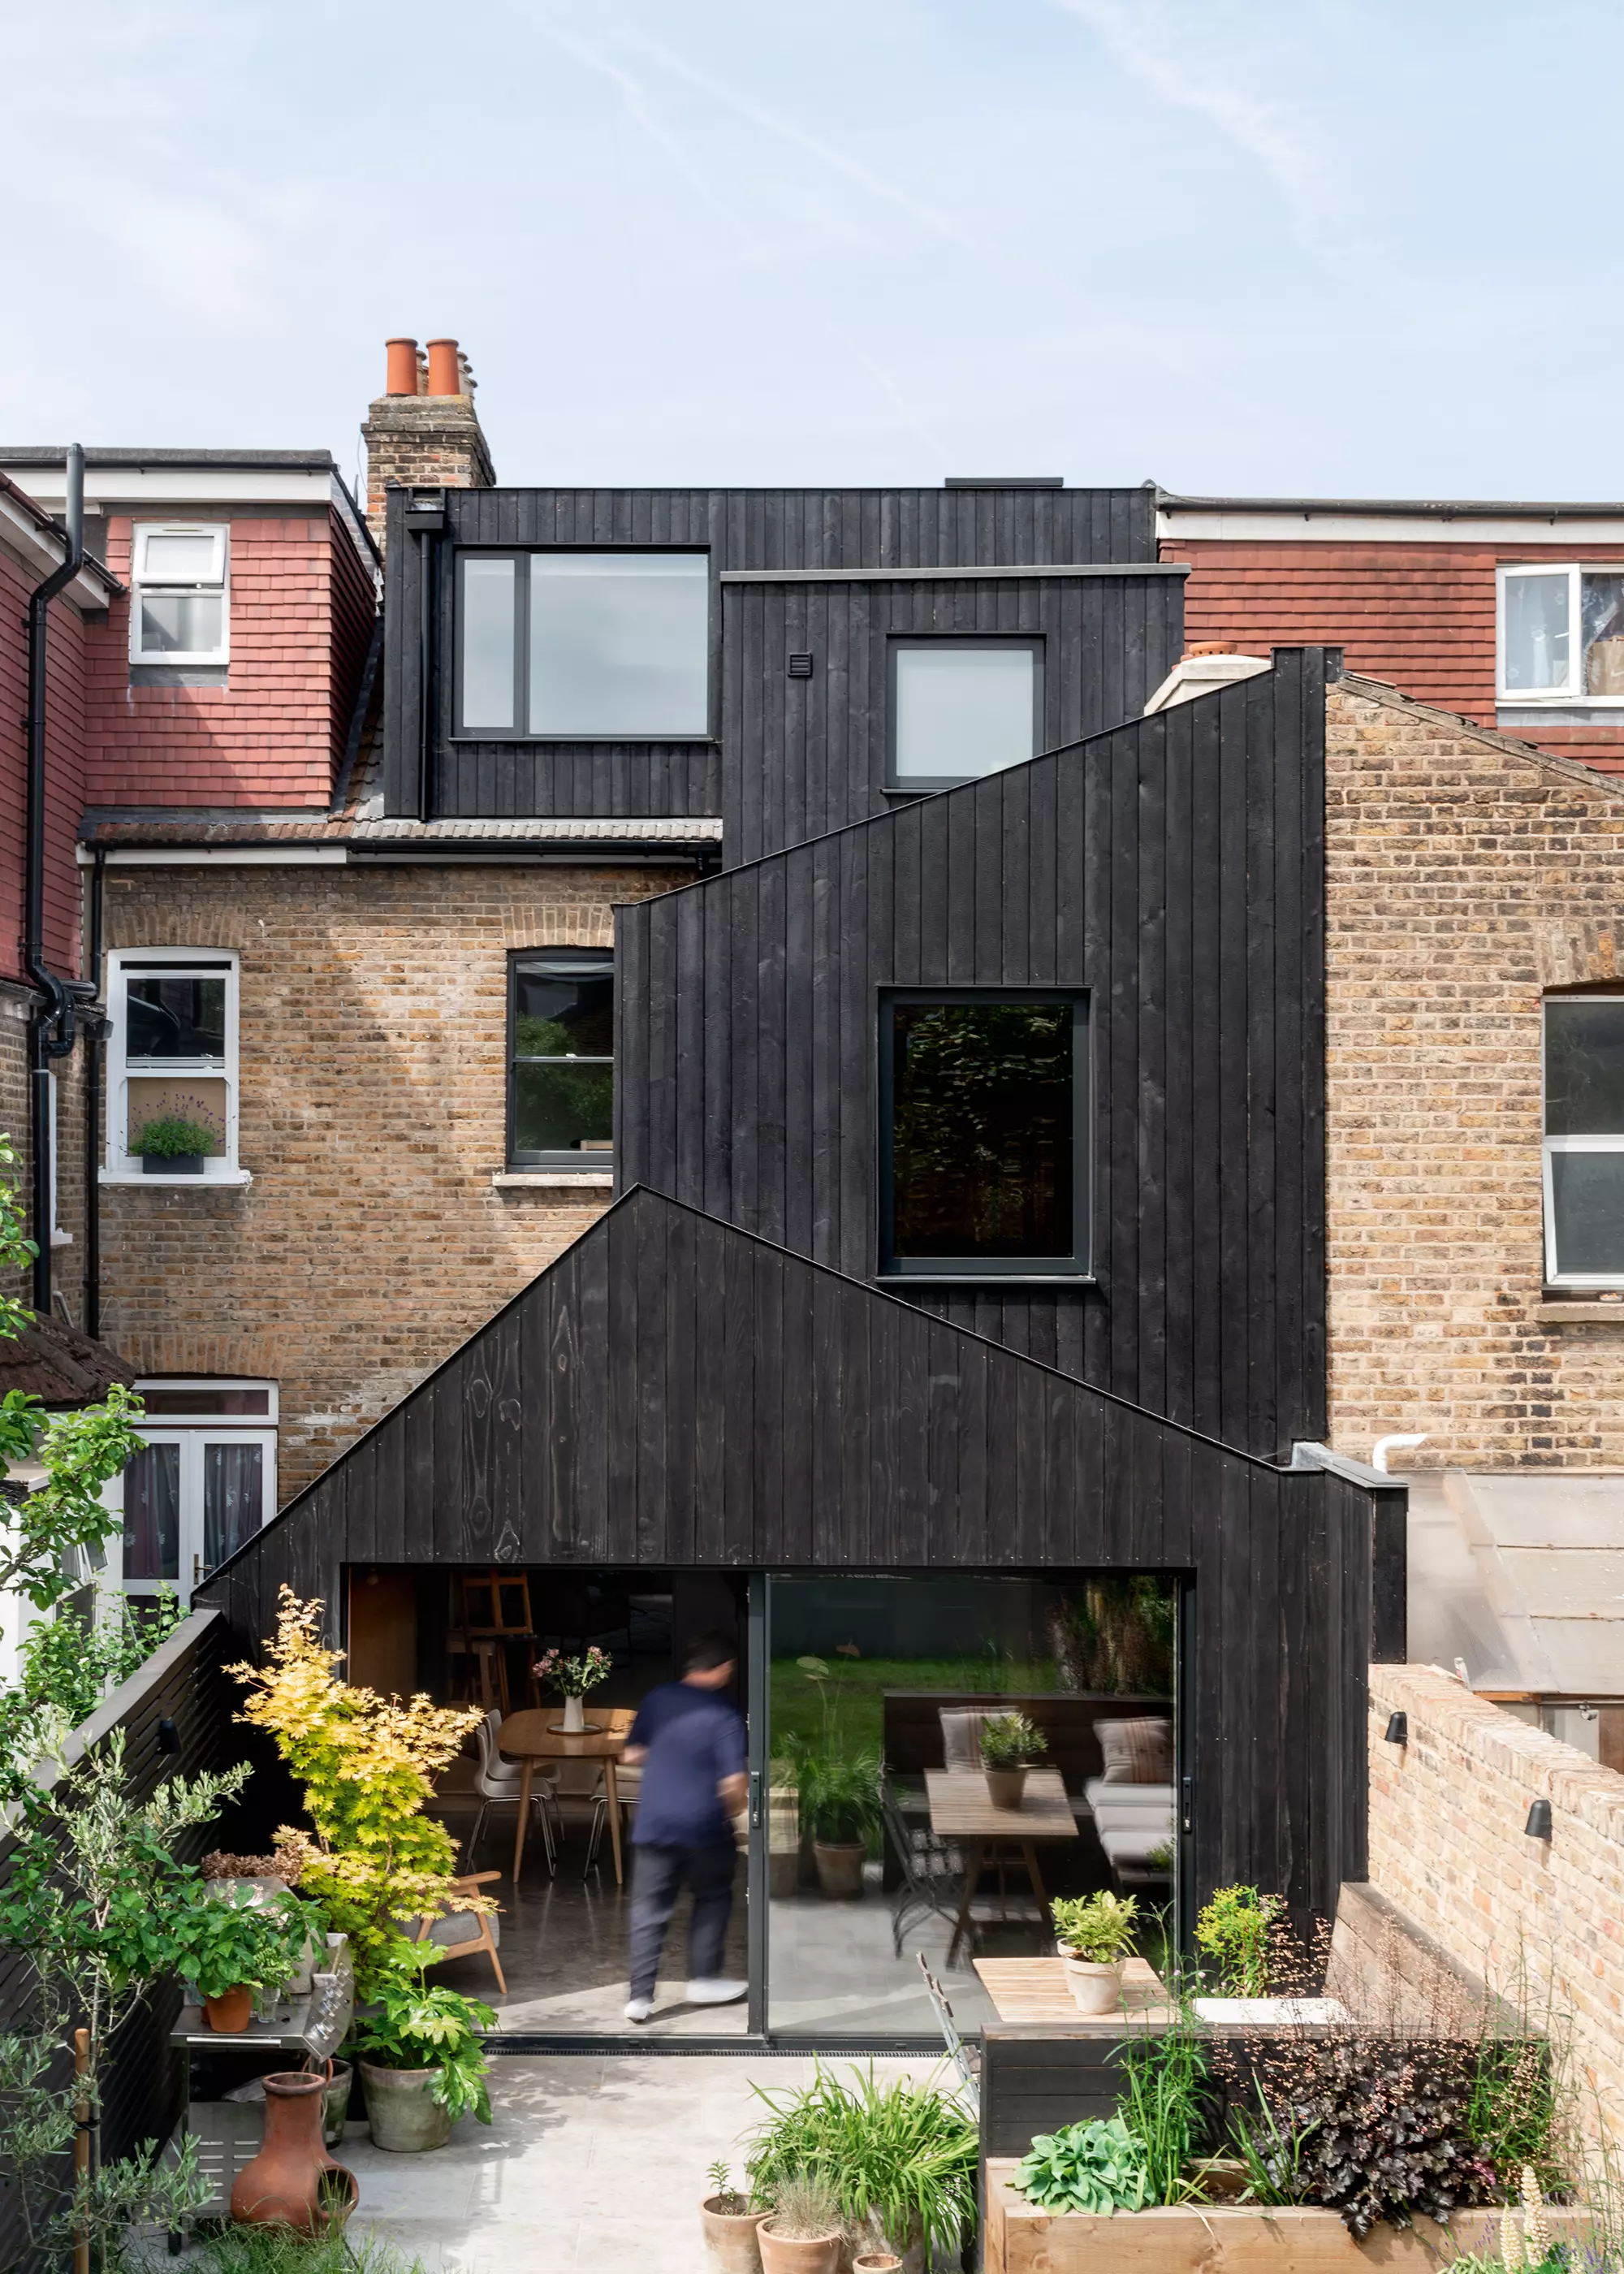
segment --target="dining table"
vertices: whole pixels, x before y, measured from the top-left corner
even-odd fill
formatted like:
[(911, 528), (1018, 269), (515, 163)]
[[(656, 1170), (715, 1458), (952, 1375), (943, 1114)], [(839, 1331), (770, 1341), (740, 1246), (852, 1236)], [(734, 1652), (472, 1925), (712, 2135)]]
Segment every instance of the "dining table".
[(559, 1706), (522, 1709), (508, 1715), (500, 1723), (497, 1742), (500, 1753), (522, 1764), (522, 1782), (512, 1874), (516, 1890), (522, 1866), (535, 1770), (538, 1762), (560, 1759), (589, 1759), (601, 1762), (616, 1885), (623, 1884), (622, 1843), (617, 1766), (628, 1741), (629, 1730), (590, 1722), (579, 1733), (564, 1729)]
[(964, 1890), (949, 1949), (950, 1966), (966, 1930), (981, 1874), (997, 1864), (1001, 1847), (1018, 1852), (1037, 1901), (1047, 1911), (1047, 1896), (1036, 1855), (1038, 1842), (1079, 1838), (1075, 1815), (1059, 1772), (1049, 1768), (1029, 1771), (1020, 1802), (1013, 1807), (995, 1803), (981, 1771), (927, 1769), (925, 1779), (931, 1830), (940, 1839), (961, 1842), (969, 1850)]

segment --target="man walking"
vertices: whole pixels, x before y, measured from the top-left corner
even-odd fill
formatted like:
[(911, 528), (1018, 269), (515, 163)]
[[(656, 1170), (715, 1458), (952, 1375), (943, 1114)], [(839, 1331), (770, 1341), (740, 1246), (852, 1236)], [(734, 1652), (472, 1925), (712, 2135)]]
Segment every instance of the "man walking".
[(687, 2000), (701, 2004), (733, 2003), (747, 1995), (748, 1982), (724, 1977), (721, 1972), (737, 1858), (732, 1818), (744, 1805), (748, 1791), (746, 1730), (743, 1720), (724, 1694), (736, 1671), (736, 1648), (721, 1634), (707, 1632), (688, 1645), (681, 1680), (658, 1687), (643, 1698), (622, 1756), (627, 1766), (643, 1766), (633, 1835), (629, 2021), (643, 2024), (651, 2016), (661, 1949), (680, 1887), (686, 1879), (693, 1894)]

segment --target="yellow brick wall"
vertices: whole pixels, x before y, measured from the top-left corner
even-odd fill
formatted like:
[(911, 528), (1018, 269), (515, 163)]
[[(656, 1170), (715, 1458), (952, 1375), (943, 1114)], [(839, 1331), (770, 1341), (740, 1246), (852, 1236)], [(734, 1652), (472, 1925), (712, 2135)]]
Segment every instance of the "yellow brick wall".
[(1548, 988), (1624, 977), (1624, 785), (1568, 762), (1542, 757), (1416, 704), (1359, 695), (1357, 683), (1332, 690), (1327, 707), (1327, 1173), (1331, 1442), (1364, 1457), (1382, 1434), (1425, 1430), (1430, 1442), (1406, 1464), (1499, 1470), (1521, 1466), (1624, 1467), (1624, 1305), (1617, 1323), (1555, 1324), (1542, 1300), (1542, 998)]
[(103, 1186), (103, 1336), (141, 1372), (270, 1377), (282, 1385), (278, 1498), (287, 1500), (597, 1219), (609, 1194), (499, 1191), (491, 1178), (505, 1166), (506, 973), (510, 949), (613, 944), (613, 904), (688, 881), (686, 870), (406, 867), (140, 870), (107, 877), (107, 945), (235, 949), (241, 959), (239, 1162), (253, 1174), (246, 1189)]

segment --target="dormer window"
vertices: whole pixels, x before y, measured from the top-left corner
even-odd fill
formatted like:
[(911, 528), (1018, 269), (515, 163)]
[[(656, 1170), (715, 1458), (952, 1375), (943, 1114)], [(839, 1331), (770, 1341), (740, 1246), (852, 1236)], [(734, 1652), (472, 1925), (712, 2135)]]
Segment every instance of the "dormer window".
[(480, 552), (460, 553), (457, 563), (455, 734), (463, 739), (683, 740), (709, 735), (709, 558), (702, 553), (628, 552)]
[(139, 666), (222, 666), (229, 661), (229, 536), (223, 525), (137, 524), (132, 531), (130, 660)]
[(1543, 565), (1500, 568), (1498, 702), (1502, 705), (1535, 704), (1615, 705), (1624, 703), (1624, 570), (1615, 566)]

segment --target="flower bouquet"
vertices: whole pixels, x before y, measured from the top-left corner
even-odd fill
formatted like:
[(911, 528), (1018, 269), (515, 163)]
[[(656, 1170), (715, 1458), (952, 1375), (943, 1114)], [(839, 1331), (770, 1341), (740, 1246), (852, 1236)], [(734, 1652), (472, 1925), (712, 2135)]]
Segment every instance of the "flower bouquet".
[(546, 1651), (532, 1664), (532, 1672), (538, 1683), (562, 1698), (564, 1704), (563, 1728), (567, 1731), (584, 1731), (583, 1700), (586, 1693), (606, 1679), (613, 1666), (611, 1655), (594, 1644), (581, 1654), (569, 1654), (556, 1647)]

